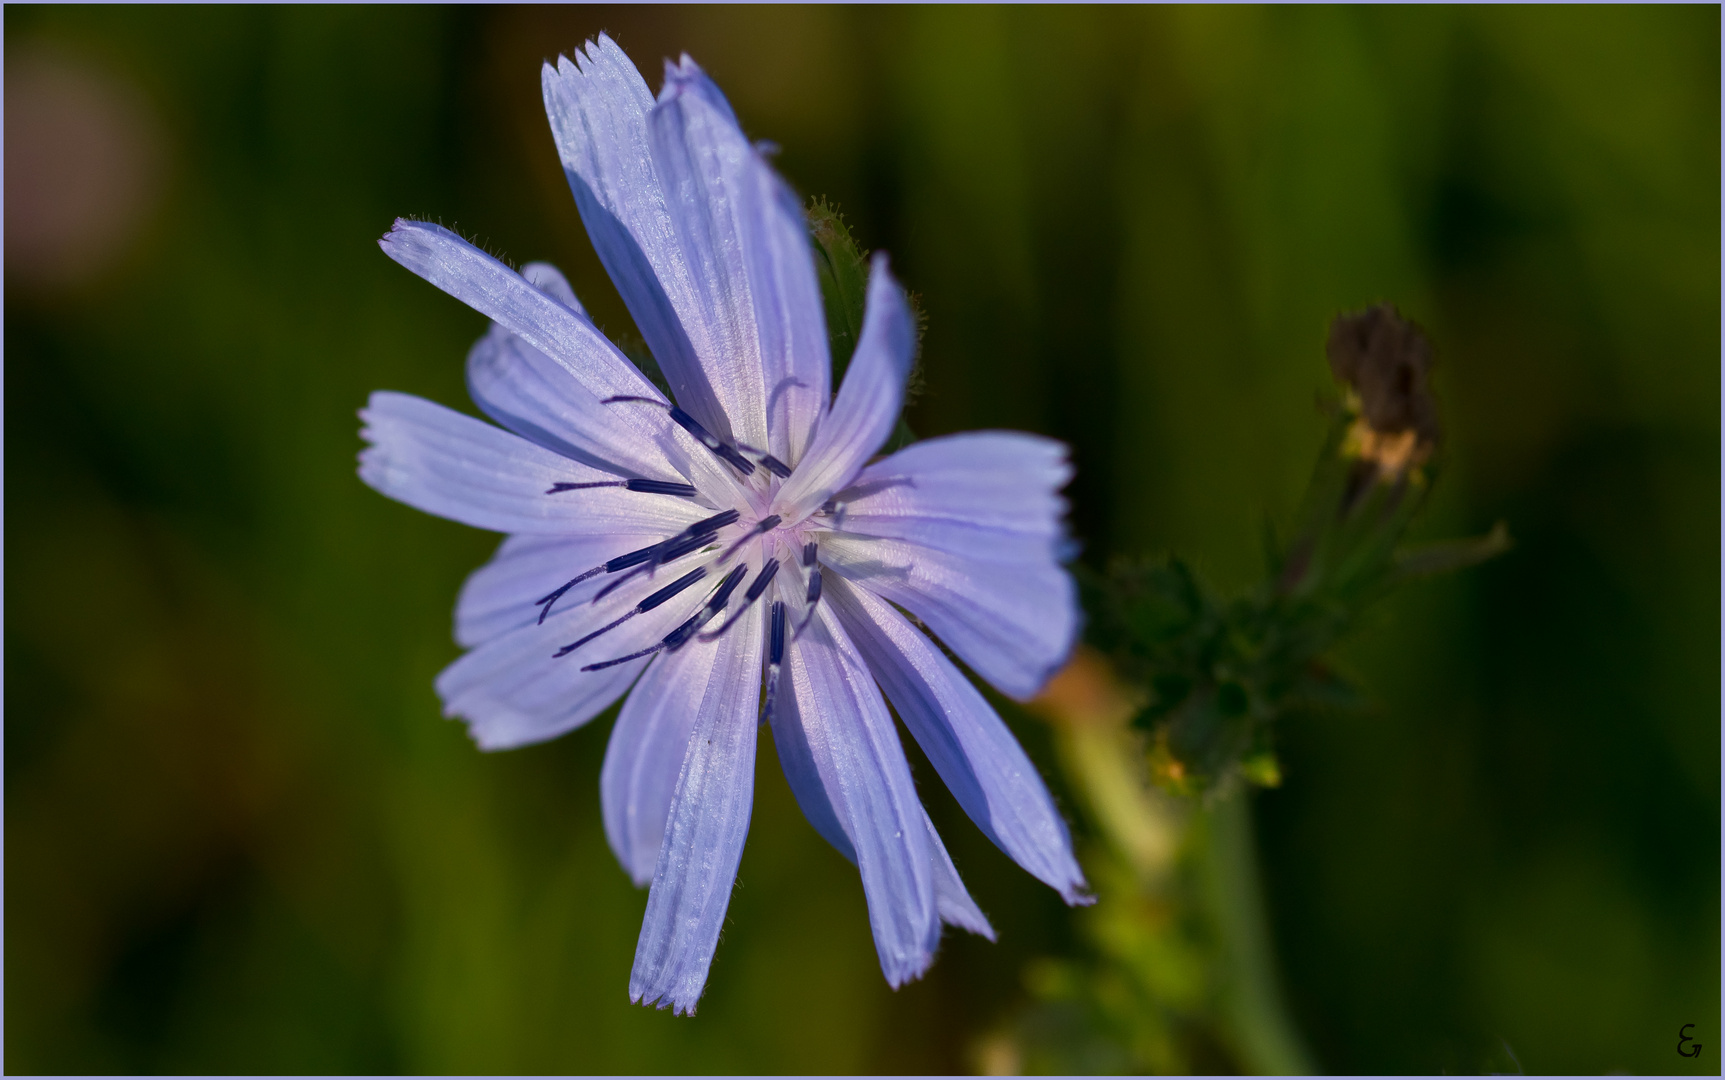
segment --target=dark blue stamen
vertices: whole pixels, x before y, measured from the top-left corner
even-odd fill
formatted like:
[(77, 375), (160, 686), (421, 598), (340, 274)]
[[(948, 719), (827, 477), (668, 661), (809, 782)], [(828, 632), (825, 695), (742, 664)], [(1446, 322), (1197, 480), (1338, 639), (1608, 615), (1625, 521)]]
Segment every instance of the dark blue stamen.
[(622, 657), (583, 666), (580, 671), (587, 672), (605, 669), (635, 660), (655, 653), (666, 647), (662, 642), (632, 654)]
[(816, 545), (813, 541), (804, 546), (804, 565), (809, 568), (809, 578), (806, 591), (806, 598), (807, 609), (805, 615), (794, 631), (793, 638), (800, 637), (814, 616), (815, 608), (822, 594), (823, 578), (819, 567), (815, 565)]
[(684, 531), (684, 535), (694, 535), (723, 528), (737, 521), (740, 516), (740, 512), (734, 509), (729, 510), (692, 524)]
[(698, 567), (687, 574), (643, 599), (637, 606), (636, 610), (642, 612), (649, 611), (659, 606), (704, 577), (706, 573), (705, 568)]
[(747, 566), (738, 566), (731, 571), (723, 581), (713, 596), (708, 602), (708, 608), (715, 612), (723, 610), (731, 596), (747, 572)]
[(753, 454), (759, 462), (771, 472), (782, 478), (789, 478), (792, 470), (780, 460), (764, 450), (738, 442), (737, 447), (741, 450)]
[[(703, 626), (720, 612), (746, 572), (746, 568), (738, 566), (726, 577), (700, 610), (668, 634), (657, 644), (624, 657), (585, 666), (582, 671), (594, 671), (614, 666), (664, 650), (674, 652), (688, 642)], [(683, 579), (642, 602), (636, 611), (647, 610), (649, 605), (656, 606), (673, 594), (697, 578), (697, 573), (692, 573)]]
[(769, 663), (775, 666), (780, 665), (783, 660), (785, 641), (785, 605), (783, 601), (775, 601), (772, 606)]
[(779, 561), (774, 558), (768, 560), (763, 566), (755, 581), (751, 584), (745, 595), (745, 605), (754, 603), (766, 589), (775, 576), (779, 568)]
[(599, 488), (622, 487), (633, 492), (671, 495), (682, 497), (694, 497), (698, 490), (691, 484), (642, 479), (632, 479), (624, 481), (589, 482), (578, 483), (556, 482), (545, 494), (555, 494), (569, 491)]
[(674, 406), (669, 411), (671, 419), (713, 453), (734, 466), (745, 476), (752, 474), (756, 466), (733, 447), (719, 439), (706, 430), (698, 421), (678, 407)]
[(712, 619), (724, 609), (730, 596), (746, 573), (746, 567), (740, 566), (735, 568), (721, 583), (701, 610), (667, 636), (662, 643), (670, 652), (678, 650)]
[(601, 404), (632, 402), (648, 404), (668, 409), (671, 419), (709, 450), (738, 469), (745, 476), (752, 475), (755, 465), (734, 447), (724, 442), (709, 432), (695, 419), (679, 407), (650, 398), (624, 395), (602, 399)]
[(767, 682), (761, 709), (761, 723), (770, 723), (774, 718), (779, 679), (784, 651), (784, 635), (785, 609), (783, 601), (775, 601), (773, 605)]
[(680, 648), (697, 633), (705, 620), (701, 617), (706, 613), (704, 609), (680, 625), (663, 639), (658, 647), (674, 652)]
[(543, 607), (537, 622), (542, 625), (555, 601), (575, 585), (599, 572), (604, 567), (600, 567), (573, 578), (549, 594), (533, 603)]
[(658, 546), (658, 550), (652, 559), (607, 585), (594, 596), (592, 603), (597, 603), (618, 588), (640, 574), (647, 573), (668, 562), (674, 561), (713, 542), (716, 538), (716, 533), (708, 532), (698, 536), (677, 538)]
[(726, 550), (720, 561), (728, 560), (731, 555), (747, 541), (757, 536), (763, 535), (779, 525), (783, 519), (778, 515), (771, 515), (757, 522), (753, 530), (737, 540)]
[(697, 489), (691, 484), (643, 479), (630, 479), (626, 484), (627, 489), (632, 492), (670, 495), (688, 498), (693, 497), (697, 494)]
[[(734, 508), (694, 523), (677, 536), (624, 555), (616, 557), (573, 578), (552, 592), (533, 602), (543, 608), (537, 622), (542, 625), (555, 602), (574, 586), (601, 573), (614, 573), (651, 561), (655, 566), (686, 553), (689, 548), (670, 556), (665, 553), (681, 538), (699, 536), (733, 524), (741, 515)], [(616, 587), (624, 578), (609, 586), (594, 598), (595, 602)], [(660, 483), (655, 481), (635, 481), (639, 483)]]
[(698, 535), (683, 537), (668, 543), (657, 561), (661, 563), (669, 562), (708, 545), (717, 539), (716, 531), (707, 531)]
[(663, 541), (627, 554), (614, 558), (603, 565), (602, 569), (608, 573), (614, 573), (650, 560), (663, 545)]
[(621, 617), (559, 650), (553, 657), (561, 657), (577, 649), (584, 644), (621, 625), (638, 614), (653, 610), (705, 576), (705, 568), (697, 568), (688, 574), (645, 598)]
[(719, 629), (703, 636), (702, 640), (707, 641), (714, 640), (720, 637), (734, 625), (767, 588), (779, 569), (779, 561), (775, 558), (767, 561), (745, 594), (742, 605)]
[[(732, 509), (692, 524), (682, 533), (667, 540), (616, 558), (605, 564), (605, 572), (612, 573), (645, 563), (649, 564), (644, 570), (650, 570), (699, 548), (716, 538), (716, 530), (734, 523), (740, 516), (739, 511)], [(594, 597), (594, 603), (637, 574), (631, 574), (607, 586)]]
[(553, 658), (559, 658), (574, 651), (584, 644), (621, 625), (640, 612), (637, 608), (631, 610), (609, 624), (588, 634), (574, 642), (564, 646), (553, 654)]

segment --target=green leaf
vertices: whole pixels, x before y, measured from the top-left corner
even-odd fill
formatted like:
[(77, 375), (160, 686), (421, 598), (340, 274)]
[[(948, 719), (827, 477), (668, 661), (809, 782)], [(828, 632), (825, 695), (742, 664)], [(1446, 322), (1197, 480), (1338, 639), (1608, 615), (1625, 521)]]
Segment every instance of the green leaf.
[(833, 386), (838, 386), (855, 349), (862, 325), (867, 286), (867, 254), (858, 247), (836, 208), (819, 198), (810, 202), (807, 212), (826, 318), (833, 369)]
[(1427, 576), (1467, 568), (1484, 562), (1510, 549), (1514, 545), (1505, 523), (1500, 520), (1486, 536), (1452, 541), (1436, 542), (1398, 551), (1394, 556), (1393, 573), (1397, 580)]
[[(821, 288), (833, 368), (833, 386), (836, 391), (851, 360), (861, 331), (865, 312), (869, 255), (856, 243), (837, 208), (821, 198), (811, 200), (807, 212), (818, 277)], [(917, 352), (907, 379), (903, 398), (906, 406), (920, 394), (923, 383), (921, 367), (921, 344), (926, 319), (916, 295), (906, 293), (917, 332)], [(881, 453), (891, 453), (917, 440), (902, 415)]]

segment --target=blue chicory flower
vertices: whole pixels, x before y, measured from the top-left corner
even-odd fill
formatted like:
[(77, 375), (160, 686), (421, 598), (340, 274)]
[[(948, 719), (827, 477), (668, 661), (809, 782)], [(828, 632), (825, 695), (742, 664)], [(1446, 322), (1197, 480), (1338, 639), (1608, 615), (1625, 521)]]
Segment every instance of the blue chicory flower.
[(918, 623), (1003, 694), (1030, 697), (1070, 652), (1077, 624), (1073, 585), (1056, 560), (1069, 469), (1063, 445), (1023, 433), (983, 432), (926, 440), (870, 463), (895, 425), (916, 340), (912, 314), (882, 255), (873, 260), (860, 339), (836, 399), (810, 236), (801, 206), (744, 135), (720, 90), (689, 58), (670, 64), (657, 102), (625, 54), (603, 34), (572, 61), (543, 67), (543, 92), (555, 140), (588, 233), (675, 395), (669, 402), (593, 324), (559, 272), (541, 263), (516, 272), (439, 226), (402, 219), (380, 243), (389, 257), (495, 320), (466, 361), (471, 396), (501, 429), (414, 396), (377, 391), (365, 409), (360, 477), (379, 492), (431, 513), (511, 535), (465, 585), (455, 611), (455, 638), (469, 650), (435, 681), (447, 715), (464, 718), (482, 749), (502, 749), (550, 739), (584, 724), (633, 687), (612, 731), (600, 781), (605, 833), (636, 884), (652, 884), (629, 987), (632, 1000), (691, 1013), (703, 990), (750, 821), (758, 722), (767, 718), (783, 770), (811, 824), (860, 871), (883, 973), (894, 988), (927, 970), (944, 922), (993, 938), (921, 805), (886, 702), (890, 702), (969, 815), (1000, 848), (1073, 904), (1088, 901), (1065, 827), (1035, 769), (1000, 718)]

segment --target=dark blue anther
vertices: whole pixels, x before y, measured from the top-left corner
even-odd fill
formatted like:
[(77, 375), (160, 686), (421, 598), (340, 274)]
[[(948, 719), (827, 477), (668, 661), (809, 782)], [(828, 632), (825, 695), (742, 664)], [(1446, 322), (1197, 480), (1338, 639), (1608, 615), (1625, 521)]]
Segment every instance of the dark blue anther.
[(768, 454), (760, 458), (761, 465), (780, 478), (789, 478), (793, 472), (789, 467), (772, 455)]
[(716, 534), (709, 532), (699, 536), (673, 539), (655, 547), (652, 560), (645, 565), (639, 566), (608, 584), (593, 597), (591, 603), (596, 604), (614, 591), (640, 574), (649, 572), (661, 565), (681, 557), (710, 543), (716, 539)]
[(624, 395), (602, 399), (601, 404), (628, 402), (642, 403), (668, 408), (671, 419), (712, 452), (735, 467), (746, 477), (754, 472), (754, 463), (740, 454), (738, 450), (714, 436), (691, 416), (679, 407), (666, 405), (662, 402), (651, 398)]
[(605, 563), (603, 569), (608, 573), (614, 573), (647, 561), (663, 546), (662, 542), (615, 558)]
[(625, 485), (628, 490), (633, 492), (670, 495), (691, 498), (697, 494), (697, 489), (691, 484), (642, 479), (630, 479)]
[(716, 450), (720, 444), (720, 440), (713, 436), (695, 419), (679, 407), (672, 406), (669, 411), (671, 419), (709, 449)]
[(706, 532), (718, 530), (736, 522), (740, 516), (739, 510), (729, 510), (692, 524), (684, 531), (684, 535), (695, 535)]
[[(607, 573), (614, 573), (655, 559), (662, 551), (681, 539), (711, 532), (734, 523), (741, 516), (737, 510), (728, 510), (693, 524), (675, 537), (615, 558), (605, 563), (602, 569)], [(571, 582), (571, 585), (592, 575), (598, 571), (589, 571), (586, 575)], [(668, 561), (666, 557), (659, 557), (658, 562)]]
[(545, 494), (554, 494), (576, 490), (621, 487), (633, 492), (672, 495), (682, 497), (694, 497), (698, 490), (691, 484), (642, 479), (623, 480), (598, 482), (556, 482)]
[(649, 611), (659, 606), (704, 577), (706, 573), (704, 568), (698, 567), (672, 583), (651, 594), (640, 602), (635, 610), (639, 612)]
[(752, 475), (755, 468), (755, 464), (733, 447), (722, 443), (713, 451), (721, 458), (734, 466), (745, 476)]
[(817, 554), (817, 547), (816, 542), (810, 541), (805, 544), (803, 554), (802, 565), (806, 567), (811, 567), (815, 565)]
[(775, 601), (772, 606), (769, 663), (776, 666), (782, 663), (785, 644), (785, 604), (781, 601)]
[(679, 649), (724, 608), (730, 596), (746, 573), (746, 567), (739, 566), (733, 569), (714, 592), (702, 609), (666, 636), (661, 643), (668, 650), (673, 652)]
[(745, 595), (745, 605), (750, 604), (757, 600), (770, 584), (779, 569), (779, 562), (775, 557), (765, 563), (756, 579), (750, 586)]
[(707, 609), (715, 613), (724, 609), (729, 599), (747, 572), (747, 567), (739, 565), (732, 570), (722, 582), (706, 605)]
[(822, 591), (822, 583), (823, 579), (820, 571), (817, 569), (811, 573), (807, 588), (806, 599), (811, 608), (820, 598)]
[[(731, 628), (764, 592), (770, 584), (779, 569), (779, 562), (776, 558), (767, 560), (760, 572), (745, 594), (743, 602), (735, 613), (718, 629), (703, 636), (702, 640), (706, 641), (715, 640)], [(740, 567), (731, 572), (735, 574), (746, 568)]]
[(661, 564), (672, 561), (709, 544), (716, 540), (716, 532), (708, 531), (697, 535), (682, 537), (666, 544), (662, 552), (656, 561)]
[[(676, 581), (648, 596), (621, 617), (559, 650), (553, 657), (564, 656), (590, 641), (614, 629), (635, 616), (656, 608), (704, 577), (706, 573), (705, 568), (697, 568)], [(721, 591), (728, 592), (722, 584)]]
[(695, 635), (704, 623), (702, 616), (703, 612), (697, 612), (663, 639), (658, 647), (674, 652), (684, 645), (691, 638)]
[(755, 465), (737, 450), (711, 434), (694, 418), (678, 407), (673, 406), (670, 410), (671, 419), (712, 452), (735, 467), (745, 476), (753, 474)]

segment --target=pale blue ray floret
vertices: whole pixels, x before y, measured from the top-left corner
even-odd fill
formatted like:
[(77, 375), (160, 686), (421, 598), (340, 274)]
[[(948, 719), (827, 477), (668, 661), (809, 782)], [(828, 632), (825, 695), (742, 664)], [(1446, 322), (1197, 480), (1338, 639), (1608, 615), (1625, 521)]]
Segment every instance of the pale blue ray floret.
[(863, 328), (836, 398), (810, 232), (797, 200), (743, 134), (723, 94), (689, 58), (668, 65), (658, 99), (622, 51), (606, 36), (543, 70), (543, 92), (556, 144), (589, 236), (672, 390), (669, 401), (592, 323), (560, 273), (541, 263), (516, 272), (438, 225), (401, 220), (380, 243), (391, 258), (495, 320), (466, 361), (470, 394), (496, 427), (410, 395), (377, 391), (365, 409), (360, 477), (382, 493), (425, 511), (510, 536), (460, 592), (454, 634), (468, 651), (435, 680), (447, 715), (464, 718), (480, 747), (496, 750), (550, 739), (584, 724), (625, 694), (600, 775), (604, 827), (613, 850), (637, 884), (652, 883), (629, 986), (632, 1000), (692, 1013), (706, 982), (751, 817), (758, 726), (767, 720), (782, 768), (809, 822), (860, 871), (881, 968), (894, 988), (926, 971), (945, 922), (993, 938), (919, 801), (889, 702), (969, 816), (1002, 850), (1071, 903), (1088, 902), (1066, 828), (1036, 770), (993, 708), (927, 632), (1004, 695), (1031, 697), (1071, 651), (1078, 620), (1072, 583), (1057, 561), (1069, 468), (1063, 445), (1024, 433), (982, 432), (925, 440), (871, 463), (896, 424), (916, 341), (912, 314), (882, 255), (871, 262)]

